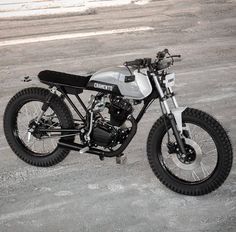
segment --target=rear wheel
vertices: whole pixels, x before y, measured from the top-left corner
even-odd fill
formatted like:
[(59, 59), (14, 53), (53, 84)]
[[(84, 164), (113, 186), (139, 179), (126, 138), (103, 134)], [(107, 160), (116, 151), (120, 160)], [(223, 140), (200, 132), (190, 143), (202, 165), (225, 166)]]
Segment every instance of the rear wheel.
[(147, 154), (150, 165), (153, 171), (163, 184), (172, 190), (179, 193), (189, 195), (201, 195), (206, 194), (218, 188), (226, 179), (232, 167), (232, 147), (229, 139), (223, 127), (211, 116), (199, 110), (187, 108), (182, 115), (184, 131), (183, 130), (186, 155), (181, 154), (175, 141), (170, 124), (165, 116), (162, 117), (155, 123), (150, 132), (147, 144)]
[[(48, 108), (38, 123), (37, 129), (30, 133), (29, 130), (34, 124), (41, 111), (41, 107), (47, 99), (50, 93), (49, 90), (41, 88), (28, 88), (19, 92), (11, 99), (6, 108), (4, 116), (4, 130), (6, 138), (10, 146), (17, 156), (25, 162), (35, 166), (41, 166), (45, 167), (55, 165), (64, 159), (69, 154), (69, 150), (58, 146), (58, 141), (61, 135), (66, 135), (59, 132), (53, 133), (53, 135), (47, 132), (42, 132), (38, 129), (62, 129), (73, 128), (74, 124), (72, 116), (67, 106), (57, 95), (53, 95)], [(62, 140), (72, 141), (74, 140), (74, 136), (62, 138)]]

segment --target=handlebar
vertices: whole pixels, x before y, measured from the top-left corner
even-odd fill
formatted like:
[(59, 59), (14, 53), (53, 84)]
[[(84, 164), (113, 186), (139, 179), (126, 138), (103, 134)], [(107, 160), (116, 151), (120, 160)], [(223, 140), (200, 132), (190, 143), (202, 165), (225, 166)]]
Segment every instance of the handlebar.
[(165, 69), (171, 66), (174, 62), (174, 58), (181, 58), (181, 55), (170, 55), (168, 49), (164, 49), (164, 50), (157, 53), (157, 58), (152, 64), (152, 59), (150, 58), (136, 59), (132, 61), (127, 61), (123, 64), (126, 66), (136, 66), (138, 69), (148, 67), (150, 68), (151, 66), (153, 69), (160, 70)]

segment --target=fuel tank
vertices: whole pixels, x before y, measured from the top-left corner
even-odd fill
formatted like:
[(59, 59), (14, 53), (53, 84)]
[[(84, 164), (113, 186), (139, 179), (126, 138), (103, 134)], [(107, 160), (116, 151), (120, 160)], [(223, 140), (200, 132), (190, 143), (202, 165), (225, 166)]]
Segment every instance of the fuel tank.
[(108, 68), (100, 70), (92, 75), (89, 82), (88, 81), (87, 89), (94, 90), (101, 92), (105, 92), (123, 96), (126, 98), (139, 100), (143, 99), (149, 95), (152, 91), (152, 87), (149, 79), (147, 73), (147, 68), (138, 70), (132, 69), (129, 71), (127, 67), (123, 66), (119, 67)]

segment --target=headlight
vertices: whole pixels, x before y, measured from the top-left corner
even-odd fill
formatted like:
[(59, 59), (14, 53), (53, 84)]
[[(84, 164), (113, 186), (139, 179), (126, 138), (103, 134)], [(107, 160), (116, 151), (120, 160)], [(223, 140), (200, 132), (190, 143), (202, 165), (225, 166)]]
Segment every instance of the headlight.
[(175, 73), (169, 73), (171, 74), (167, 74), (164, 79), (163, 82), (163, 83), (167, 89), (168, 88), (171, 87), (175, 85)]

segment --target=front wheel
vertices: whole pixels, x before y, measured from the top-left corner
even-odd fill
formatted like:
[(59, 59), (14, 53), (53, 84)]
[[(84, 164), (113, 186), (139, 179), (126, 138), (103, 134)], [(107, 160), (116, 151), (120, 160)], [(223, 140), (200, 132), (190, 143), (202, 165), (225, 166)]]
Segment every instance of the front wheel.
[(188, 154), (184, 155), (179, 150), (168, 119), (166, 116), (162, 116), (153, 126), (150, 132), (147, 143), (147, 154), (150, 165), (154, 173), (164, 185), (176, 192), (187, 195), (202, 195), (210, 193), (222, 185), (231, 170), (233, 157), (231, 144), (228, 136), (223, 127), (211, 116), (204, 112), (194, 109), (188, 108), (182, 113), (183, 129), (183, 138), (185, 149)]

